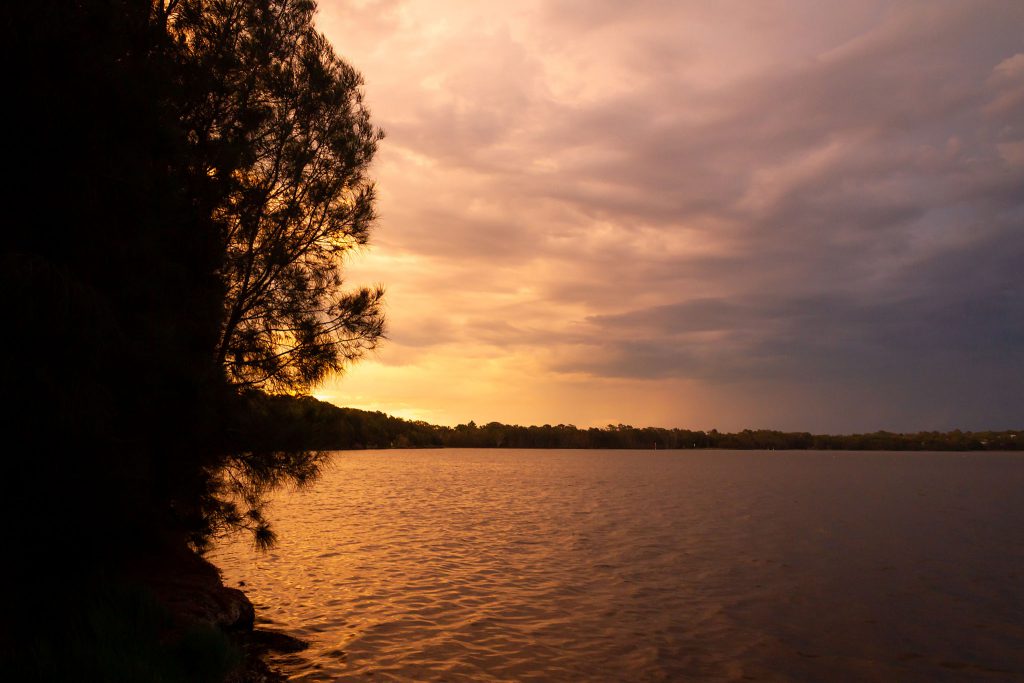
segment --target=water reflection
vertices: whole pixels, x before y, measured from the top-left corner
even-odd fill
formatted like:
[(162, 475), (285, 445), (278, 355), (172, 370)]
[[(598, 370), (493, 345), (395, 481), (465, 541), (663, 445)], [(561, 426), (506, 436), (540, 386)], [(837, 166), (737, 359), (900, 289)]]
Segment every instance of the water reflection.
[(1024, 675), (1024, 601), (1019, 572), (1024, 560), (1024, 512), (1017, 501), (1024, 479), (1024, 457), (1002, 454), (864, 454), (713, 452), (462, 451), (341, 452), (314, 491), (281, 497), (273, 509), (282, 543), (266, 556), (250, 550), (242, 540), (217, 550), (213, 558), (230, 582), (243, 581), (265, 623), (311, 641), (311, 649), (277, 659), (298, 680), (387, 680), (577, 680), (766, 679), (957, 680), (976, 675)]

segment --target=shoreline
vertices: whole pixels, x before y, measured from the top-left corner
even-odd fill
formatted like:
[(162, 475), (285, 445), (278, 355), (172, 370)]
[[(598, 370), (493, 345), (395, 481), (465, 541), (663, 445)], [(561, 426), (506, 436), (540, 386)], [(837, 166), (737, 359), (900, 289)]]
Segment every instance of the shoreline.
[(188, 548), (174, 548), (141, 558), (128, 567), (123, 577), (126, 583), (137, 585), (149, 593), (171, 615), (172, 625), (161, 637), (173, 641), (192, 629), (211, 628), (221, 632), (241, 656), (241, 661), (222, 679), (227, 683), (277, 683), (287, 680), (287, 676), (269, 664), (268, 656), (272, 654), (301, 652), (310, 646), (307, 642), (279, 631), (257, 628), (255, 607), (244, 591), (224, 585), (220, 568)]

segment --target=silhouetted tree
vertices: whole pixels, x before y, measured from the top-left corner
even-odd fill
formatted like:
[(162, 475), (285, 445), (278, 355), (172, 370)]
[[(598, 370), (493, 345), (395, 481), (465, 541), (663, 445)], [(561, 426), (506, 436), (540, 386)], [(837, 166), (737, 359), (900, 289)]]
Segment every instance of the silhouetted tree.
[(340, 267), (343, 255), (366, 242), (374, 214), (374, 187), (365, 174), (383, 133), (372, 125), (361, 94), (362, 76), (336, 56), (329, 42), (311, 25), (316, 3), (306, 0), (182, 0), (167, 11), (166, 24), (183, 61), (191, 99), (181, 113), (202, 171), (215, 180), (218, 193), (213, 211), (223, 230), (224, 260), (220, 271), (225, 287), (225, 308), (216, 355), (233, 384), (286, 391), (305, 390), (376, 345), (383, 332), (380, 287), (345, 291)]
[(188, 144), (193, 173), (209, 180), (205, 208), (219, 229), (223, 255), (217, 270), (223, 286), (223, 311), (212, 356), (236, 394), (225, 421), (230, 427), (221, 459), (204, 469), (200, 490), (189, 497), (193, 544), (201, 548), (215, 534), (242, 526), (253, 530), (258, 544), (267, 545), (274, 539), (263, 513), (267, 492), (284, 483), (304, 484), (316, 478), (323, 454), (277, 439), (257, 441), (250, 437), (253, 387), (276, 392), (303, 392), (373, 348), (384, 334), (381, 287), (346, 290), (341, 269), (343, 256), (366, 243), (373, 219), (374, 188), (366, 173), (383, 132), (371, 125), (361, 92), (362, 77), (336, 55), (328, 42), (312, 25), (316, 2), (302, 0), (162, 0), (155, 13), (173, 45), (182, 96), (177, 110)]

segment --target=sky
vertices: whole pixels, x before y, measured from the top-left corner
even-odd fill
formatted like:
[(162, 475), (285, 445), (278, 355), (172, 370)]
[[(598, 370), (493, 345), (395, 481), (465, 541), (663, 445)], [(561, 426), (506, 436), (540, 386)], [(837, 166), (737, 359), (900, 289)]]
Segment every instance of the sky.
[(364, 75), (366, 104), (386, 135), (373, 166), (381, 214), (368, 249), (348, 258), (345, 277), (353, 285), (384, 283), (390, 339), (372, 355), (314, 393), (333, 403), (434, 422), (659, 426), (727, 430), (750, 428), (841, 432), (1021, 428), (1024, 423), (1024, 7), (1019, 0), (836, 1), (534, 0), (321, 0), (317, 23), (340, 55)]

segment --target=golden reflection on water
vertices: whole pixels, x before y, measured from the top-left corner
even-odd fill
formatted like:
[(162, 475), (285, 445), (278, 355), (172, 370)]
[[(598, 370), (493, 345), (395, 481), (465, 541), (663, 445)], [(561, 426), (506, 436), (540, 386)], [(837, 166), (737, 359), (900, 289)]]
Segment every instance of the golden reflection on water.
[(963, 680), (977, 676), (1024, 677), (1024, 555), (1023, 456), (1008, 454), (748, 452), (534, 451), (457, 450), (341, 452), (313, 490), (279, 496), (272, 510), (281, 541), (273, 551), (261, 555), (240, 538), (211, 553), (229, 586), (244, 581), (262, 624), (311, 641), (311, 649), (275, 660), (296, 680), (460, 680)]

